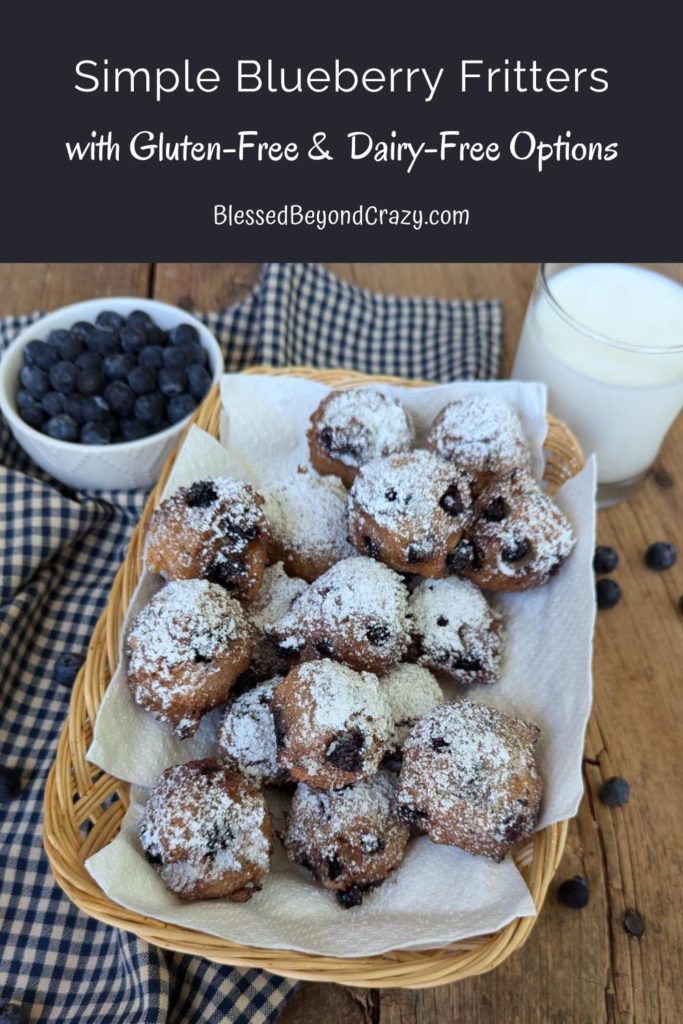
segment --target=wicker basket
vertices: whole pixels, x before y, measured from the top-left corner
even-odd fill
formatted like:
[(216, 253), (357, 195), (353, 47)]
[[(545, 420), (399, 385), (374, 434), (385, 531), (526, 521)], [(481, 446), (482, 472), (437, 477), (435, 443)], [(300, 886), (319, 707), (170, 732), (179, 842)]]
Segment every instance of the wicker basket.
[[(493, 969), (524, 943), (534, 924), (535, 918), (517, 918), (497, 933), (457, 942), (439, 950), (417, 952), (401, 951), (368, 957), (340, 958), (245, 946), (134, 913), (108, 900), (85, 869), (84, 861), (115, 838), (128, 803), (128, 785), (105, 773), (85, 760), (94, 722), (103, 694), (117, 663), (119, 635), (126, 610), (141, 571), (145, 530), (174, 460), (171, 455), (149, 500), (115, 579), (108, 604), (95, 629), (85, 664), (75, 682), (67, 721), (62, 732), (55, 761), (46, 783), (44, 843), (56, 880), (71, 899), (88, 915), (133, 932), (152, 944), (236, 966), (260, 968), (291, 978), (373, 987), (428, 987), (452, 982)], [(563, 851), (568, 822), (560, 822), (537, 833), (513, 854), (539, 911)], [(584, 462), (581, 450), (567, 427), (551, 418), (547, 436), (545, 477), (551, 490), (578, 472)], [(317, 380), (332, 386), (355, 386), (369, 382), (369, 377), (343, 370), (283, 369), (257, 368), (248, 372), (291, 375)], [(194, 418), (197, 425), (217, 437), (221, 400), (216, 386)], [(424, 386), (419, 382), (374, 376), (374, 382)]]

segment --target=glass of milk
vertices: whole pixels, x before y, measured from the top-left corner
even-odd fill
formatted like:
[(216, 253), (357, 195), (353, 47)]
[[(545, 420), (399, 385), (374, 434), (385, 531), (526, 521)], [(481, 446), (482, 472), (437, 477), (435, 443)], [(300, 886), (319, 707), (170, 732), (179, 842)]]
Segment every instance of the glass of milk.
[(548, 386), (550, 411), (570, 425), (586, 452), (598, 455), (599, 504), (606, 505), (627, 499), (637, 490), (656, 457), (663, 438), (683, 406), (683, 264), (545, 263), (541, 264), (522, 331), (512, 376), (521, 380), (540, 380)]

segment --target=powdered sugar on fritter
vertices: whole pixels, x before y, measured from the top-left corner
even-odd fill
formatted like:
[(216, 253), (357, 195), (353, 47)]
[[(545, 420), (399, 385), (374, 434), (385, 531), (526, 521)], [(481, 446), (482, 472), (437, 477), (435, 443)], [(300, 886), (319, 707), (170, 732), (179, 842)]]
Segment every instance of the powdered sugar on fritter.
[(377, 388), (361, 388), (341, 391), (335, 394), (326, 402), (323, 414), (317, 426), (316, 431), (321, 446), (345, 465), (356, 467), (371, 459), (410, 449), (413, 442), (413, 426), (406, 411), (398, 400)]

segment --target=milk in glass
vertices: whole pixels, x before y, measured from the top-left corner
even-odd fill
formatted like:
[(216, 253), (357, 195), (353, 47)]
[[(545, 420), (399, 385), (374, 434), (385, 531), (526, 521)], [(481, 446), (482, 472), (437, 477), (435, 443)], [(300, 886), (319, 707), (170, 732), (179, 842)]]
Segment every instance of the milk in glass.
[(549, 387), (549, 410), (569, 424), (581, 442), (586, 453), (595, 452), (598, 458), (598, 477), (601, 484), (622, 483), (642, 475), (653, 462), (664, 435), (683, 405), (683, 287), (672, 279), (636, 264), (547, 264), (541, 272), (526, 316), (512, 376), (522, 380), (540, 380)]

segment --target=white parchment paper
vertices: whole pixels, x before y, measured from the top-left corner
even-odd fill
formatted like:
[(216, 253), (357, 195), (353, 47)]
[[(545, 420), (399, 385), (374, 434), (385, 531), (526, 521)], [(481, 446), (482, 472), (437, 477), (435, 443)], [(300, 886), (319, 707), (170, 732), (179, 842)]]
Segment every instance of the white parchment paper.
[[(142, 854), (136, 836), (147, 789), (166, 766), (213, 753), (217, 713), (207, 716), (195, 737), (182, 741), (133, 703), (125, 678), (125, 654), (100, 706), (88, 758), (108, 772), (136, 785), (122, 831), (112, 843), (87, 861), (88, 870), (110, 898), (136, 911), (243, 943), (339, 956), (369, 955), (397, 948), (427, 948), (498, 929), (515, 917), (533, 915), (535, 906), (511, 858), (498, 865), (451, 848), (437, 847), (424, 837), (413, 842), (398, 872), (358, 908), (345, 912), (303, 872), (289, 863), (279, 847), (262, 891), (244, 906), (216, 900), (186, 905), (170, 894)], [(538, 754), (545, 790), (541, 827), (575, 814), (581, 796), (583, 736), (591, 704), (591, 645), (594, 615), (593, 574), (595, 468), (592, 459), (580, 474), (563, 486), (556, 499), (574, 525), (578, 540), (576, 549), (557, 577), (542, 589), (499, 597), (509, 624), (502, 680), (498, 686), (470, 688), (466, 695), (517, 714), (541, 726)], [(308, 458), (305, 436), (309, 416), (327, 389), (318, 383), (293, 378), (226, 375), (222, 383), (222, 444), (193, 427), (166, 486), (166, 493), (209, 474), (233, 474), (260, 486), (290, 475)], [(419, 443), (437, 411), (450, 400), (470, 391), (493, 392), (512, 403), (520, 413), (539, 476), (542, 470), (541, 447), (546, 428), (545, 390), (540, 385), (498, 382), (453, 384), (424, 389), (394, 388), (415, 419)], [(161, 584), (158, 579), (145, 572), (136, 591), (123, 629)], [(282, 813), (282, 795), (273, 793), (269, 799), (276, 818)], [(462, 696), (454, 687), (448, 696)]]

